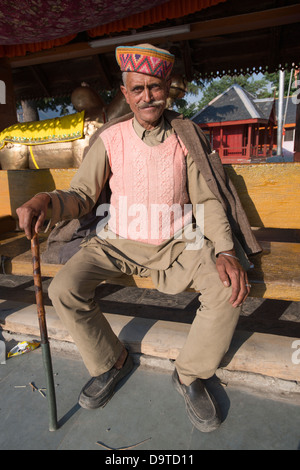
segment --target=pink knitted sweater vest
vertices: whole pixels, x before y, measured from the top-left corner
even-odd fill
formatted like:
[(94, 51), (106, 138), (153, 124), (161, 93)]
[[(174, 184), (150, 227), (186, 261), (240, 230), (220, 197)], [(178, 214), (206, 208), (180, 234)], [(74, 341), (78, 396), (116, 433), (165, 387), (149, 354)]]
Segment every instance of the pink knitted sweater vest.
[(102, 133), (101, 137), (105, 145), (111, 167), (110, 186), (112, 194), (111, 199), (109, 227), (115, 233), (121, 237), (157, 245), (168, 239), (192, 220), (192, 210), (186, 187), (186, 158), (187, 151), (182, 143), (174, 133), (162, 143), (153, 147), (147, 145), (137, 136), (131, 119), (113, 126)]

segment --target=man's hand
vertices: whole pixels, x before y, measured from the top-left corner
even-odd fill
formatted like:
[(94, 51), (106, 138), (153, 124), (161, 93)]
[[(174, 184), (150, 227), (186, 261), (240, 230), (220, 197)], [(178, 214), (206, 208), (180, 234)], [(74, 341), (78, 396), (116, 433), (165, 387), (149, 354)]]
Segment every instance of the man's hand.
[(27, 238), (31, 239), (36, 231), (37, 234), (43, 226), (46, 216), (48, 207), (51, 200), (50, 195), (43, 193), (35, 196), (16, 210), (17, 214), (19, 218), (19, 224), (20, 228), (24, 230)]
[[(224, 252), (225, 254), (220, 253), (217, 258), (216, 265), (221, 280), (226, 287), (232, 286), (232, 295), (230, 301), (234, 307), (240, 306), (246, 299), (250, 292), (250, 285), (248, 281), (247, 273), (242, 267), (239, 262), (235, 257), (235, 253), (233, 249), (232, 251)], [(227, 256), (226, 253), (233, 256)]]

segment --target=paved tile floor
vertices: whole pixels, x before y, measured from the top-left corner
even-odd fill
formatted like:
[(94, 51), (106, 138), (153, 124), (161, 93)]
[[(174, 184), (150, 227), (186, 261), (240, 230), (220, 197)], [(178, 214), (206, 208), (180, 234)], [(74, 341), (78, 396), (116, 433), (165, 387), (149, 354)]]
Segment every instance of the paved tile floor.
[(195, 452), (201, 450), (300, 450), (300, 407), (290, 403), (271, 400), (231, 387), (223, 388), (214, 379), (210, 385), (218, 396), (225, 421), (215, 433), (203, 434), (197, 431), (187, 418), (182, 397), (173, 389), (170, 373), (149, 369), (141, 366), (136, 367), (111, 400), (104, 408), (92, 411), (81, 409), (77, 404), (78, 394), (82, 386), (88, 379), (88, 374), (79, 358), (52, 352), (58, 411), (59, 429), (49, 433), (47, 399), (36, 391), (34, 393), (28, 384), (32, 382), (39, 388), (45, 387), (41, 349), (8, 360), (5, 365), (0, 365), (0, 450), (24, 449), (29, 450), (96, 450), (105, 451), (105, 446), (115, 450), (133, 446), (132, 450), (126, 450), (126, 457), (137, 451), (186, 451)]

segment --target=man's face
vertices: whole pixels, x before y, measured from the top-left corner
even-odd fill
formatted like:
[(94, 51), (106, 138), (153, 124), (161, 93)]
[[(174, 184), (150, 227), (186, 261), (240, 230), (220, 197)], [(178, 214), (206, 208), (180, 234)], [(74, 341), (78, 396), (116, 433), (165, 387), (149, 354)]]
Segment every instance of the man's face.
[(121, 89), (126, 99), (126, 100), (139, 123), (146, 129), (149, 130), (156, 126), (164, 110), (169, 91), (169, 83), (160, 78), (134, 72), (128, 72), (127, 74), (126, 87), (121, 85)]

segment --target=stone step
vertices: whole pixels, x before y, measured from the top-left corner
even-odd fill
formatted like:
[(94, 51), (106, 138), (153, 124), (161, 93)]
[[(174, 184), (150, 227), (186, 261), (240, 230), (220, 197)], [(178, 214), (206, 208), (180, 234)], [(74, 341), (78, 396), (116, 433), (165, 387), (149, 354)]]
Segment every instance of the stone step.
[[(220, 367), (229, 371), (247, 372), (295, 382), (300, 382), (300, 340), (295, 338), (236, 330), (229, 350), (224, 358)], [(161, 358), (175, 360), (186, 340), (190, 328), (190, 324), (113, 314), (104, 313), (112, 328), (115, 333), (131, 352)], [(20, 302), (0, 299), (0, 325), (3, 330), (19, 334), (39, 336), (39, 329), (36, 305)], [(49, 339), (51, 340), (74, 343), (72, 339), (58, 317), (53, 307), (46, 306), (46, 316)]]

